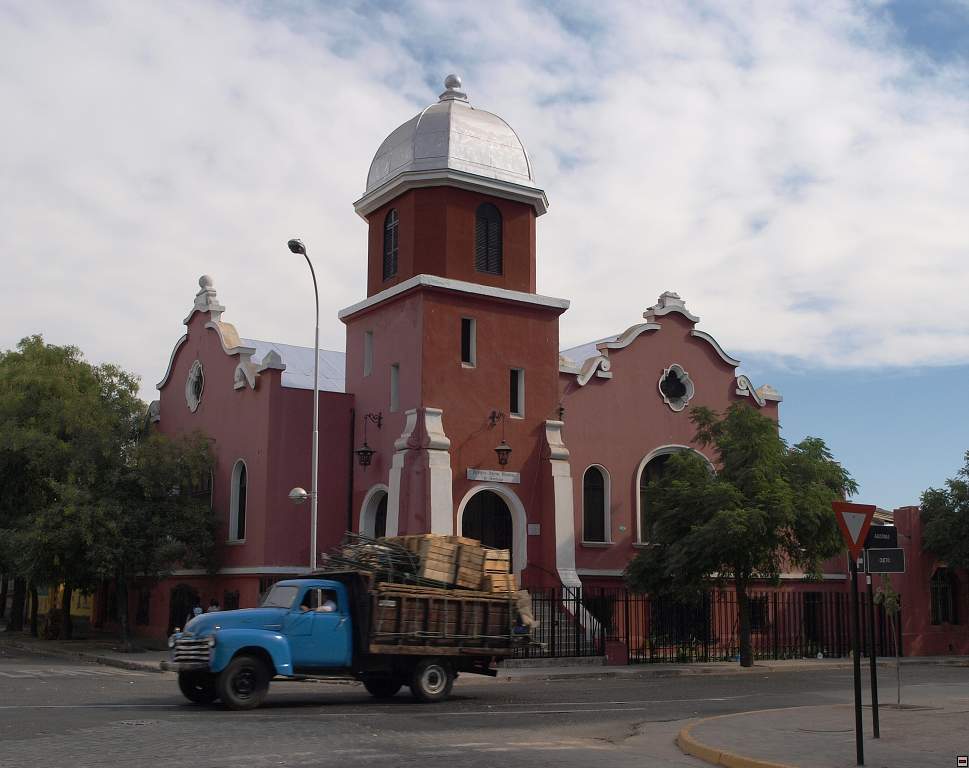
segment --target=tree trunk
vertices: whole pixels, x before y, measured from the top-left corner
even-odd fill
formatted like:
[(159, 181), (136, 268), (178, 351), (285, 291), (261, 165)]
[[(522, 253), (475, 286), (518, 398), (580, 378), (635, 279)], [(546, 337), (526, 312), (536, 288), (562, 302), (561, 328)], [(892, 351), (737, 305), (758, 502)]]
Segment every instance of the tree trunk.
[(29, 590), (29, 623), (30, 635), (33, 637), (38, 637), (38, 592), (35, 584), (31, 583)]
[(116, 583), (116, 597), (118, 608), (118, 615), (121, 641), (124, 649), (129, 651), (130, 647), (130, 636), (128, 594), (128, 590), (126, 577), (123, 574), (118, 576)]
[(750, 606), (747, 590), (747, 581), (743, 579), (735, 579), (735, 590), (737, 599), (739, 618), (740, 666), (745, 667), (753, 667), (753, 657), (751, 637)]
[(71, 606), (73, 590), (69, 583), (65, 582), (63, 589), (61, 608), (61, 639), (66, 640), (73, 640), (73, 626), (71, 616)]
[(0, 619), (4, 618), (6, 614), (6, 604), (8, 593), (8, 575), (4, 573), (0, 575)]
[(10, 616), (8, 622), (8, 631), (14, 631), (19, 632), (23, 630), (24, 624), (23, 619), (24, 615), (26, 591), (26, 579), (18, 577), (14, 579), (14, 589)]

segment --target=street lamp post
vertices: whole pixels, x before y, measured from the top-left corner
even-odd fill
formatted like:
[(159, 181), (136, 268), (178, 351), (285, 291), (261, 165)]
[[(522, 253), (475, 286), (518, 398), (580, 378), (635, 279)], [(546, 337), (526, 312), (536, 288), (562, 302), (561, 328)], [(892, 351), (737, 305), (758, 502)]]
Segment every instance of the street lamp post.
[[(319, 301), (317, 281), (315, 275), (315, 271), (302, 241), (298, 239), (292, 239), (287, 242), (291, 253), (303, 255), (309, 267), (313, 282), (315, 301), (314, 379), (313, 396), (313, 430), (311, 454), (312, 458), (310, 499), (311, 503), (310, 556), (310, 571), (317, 570), (317, 521), (318, 499), (318, 416), (319, 394)], [(289, 497), (294, 498), (292, 492)]]

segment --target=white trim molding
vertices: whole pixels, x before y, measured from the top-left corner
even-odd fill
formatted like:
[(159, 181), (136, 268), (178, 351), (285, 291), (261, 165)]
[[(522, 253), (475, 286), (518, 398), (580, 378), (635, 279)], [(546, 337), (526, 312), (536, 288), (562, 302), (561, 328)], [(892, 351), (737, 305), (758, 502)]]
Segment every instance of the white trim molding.
[(474, 485), (466, 493), (460, 502), (456, 513), (453, 534), (461, 537), (463, 525), (463, 516), (467, 505), (474, 496), (484, 491), (492, 491), (504, 501), (510, 513), (512, 521), (513, 541), (512, 547), (513, 553), (512, 571), (517, 575), (527, 566), (527, 514), (521, 500), (509, 486), (504, 484), (487, 482)]
[(545, 436), (553, 491), (556, 563), (556, 569), (563, 586), (580, 589), (581, 583), (575, 571), (576, 535), (576, 524), (574, 510), (574, 490), (569, 458), (569, 451), (565, 444), (562, 432), (565, 423), (559, 420), (546, 420), (545, 425)]
[(246, 475), (246, 492), (243, 504), (245, 517), (243, 519), (244, 535), (248, 524), (248, 504), (249, 474), (247, 464), (243, 458), (239, 458), (234, 462), (230, 477), (230, 504), (227, 537), (227, 543), (243, 543), (246, 539), (245, 534), (242, 538), (237, 537), (240, 500), (239, 493), (239, 481), (241, 474), (240, 466)]
[[(185, 388), (185, 397), (187, 406), (192, 413), (196, 412), (200, 404), (204, 392), (205, 378), (203, 365), (200, 360), (196, 359), (192, 364), (186, 377)], [(196, 393), (196, 384), (197, 380), (200, 385)]]
[(784, 399), (773, 387), (767, 384), (755, 389), (750, 379), (745, 375), (742, 374), (736, 377), (736, 385), (735, 394), (742, 397), (751, 397), (759, 407), (765, 407), (768, 401), (775, 402), (780, 402)]
[[(695, 386), (689, 374), (678, 363), (674, 363), (663, 370), (657, 384), (658, 390), (664, 403), (674, 412), (681, 412), (695, 395)], [(670, 397), (667, 393), (663, 391), (663, 382), (672, 374), (684, 388), (684, 395), (677, 397)]]
[(433, 275), (419, 274), (371, 296), (364, 300), (339, 311), (338, 318), (343, 321), (357, 314), (403, 293), (419, 287), (440, 289), (452, 291), (564, 311), (571, 305), (568, 300), (445, 278)]
[(653, 322), (647, 322), (634, 325), (628, 328), (613, 341), (606, 341), (598, 343), (596, 347), (599, 351), (608, 354), (608, 350), (618, 350), (628, 347), (639, 336), (646, 332), (656, 331), (661, 329), (661, 324)]
[(643, 471), (648, 463), (659, 456), (688, 451), (695, 453), (705, 461), (711, 473), (715, 476), (716, 470), (709, 458), (691, 446), (676, 444), (668, 444), (656, 448), (647, 453), (639, 463), (633, 478), (633, 492), (634, 498), (636, 535), (634, 546), (648, 545), (649, 541), (644, 541), (641, 523), (642, 519), (640, 484)]
[[(263, 566), (228, 567), (218, 569), (214, 575), (286, 575), (290, 574), (297, 575), (307, 572), (307, 565), (291, 566), (273, 566), (265, 565)], [(171, 571), (168, 577), (212, 576), (206, 569), (195, 568), (193, 569), (179, 569)]]
[(500, 197), (530, 204), (534, 207), (537, 216), (543, 215), (548, 210), (548, 201), (544, 191), (536, 187), (522, 185), (452, 169), (432, 169), (423, 171), (408, 171), (397, 174), (380, 186), (370, 191), (354, 202), (354, 210), (364, 220), (368, 214), (410, 189), (440, 186), (448, 186), (477, 191), (482, 191)]
[(376, 510), (379, 505), (381, 493), (388, 496), (388, 518), (389, 516), (389, 487), (385, 484), (381, 483), (377, 483), (368, 490), (361, 505), (358, 520), (358, 531), (362, 534), (373, 537), (375, 533)]
[(672, 291), (665, 291), (659, 297), (656, 305), (652, 306), (643, 313), (643, 317), (651, 322), (657, 317), (661, 317), (674, 312), (680, 313), (694, 324), (699, 322), (700, 318), (692, 313), (686, 308), (685, 303), (677, 293)]
[(162, 379), (156, 384), (156, 388), (160, 390), (166, 385), (171, 376), (173, 369), (176, 355), (181, 347), (188, 339), (188, 334), (184, 334), (177, 341), (171, 353), (169, 362), (164, 375)]
[(602, 577), (622, 577), (625, 572), (621, 569), (600, 569), (578, 568), (575, 570), (579, 576), (588, 576), (593, 577), (597, 576)]
[(735, 368), (741, 364), (740, 360), (734, 358), (727, 354), (713, 336), (706, 332), (693, 329), (690, 332), (691, 336), (698, 338), (710, 344), (721, 359), (730, 366)]

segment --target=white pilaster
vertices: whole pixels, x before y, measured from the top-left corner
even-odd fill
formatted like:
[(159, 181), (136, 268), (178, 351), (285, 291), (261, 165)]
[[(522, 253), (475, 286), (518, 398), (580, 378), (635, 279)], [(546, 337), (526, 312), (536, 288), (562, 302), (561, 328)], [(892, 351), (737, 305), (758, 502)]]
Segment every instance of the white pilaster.
[(425, 407), (424, 412), (424, 429), (426, 436), (426, 450), (428, 465), (428, 496), (430, 533), (450, 535), (455, 534), (454, 527), (452, 475), (449, 449), (451, 444), (443, 429), (443, 411), (438, 408)]
[(565, 445), (562, 434), (563, 422), (550, 420), (545, 422), (546, 439), (549, 449), (549, 460), (551, 467), (555, 520), (556, 568), (563, 586), (581, 589), (581, 582), (576, 571), (575, 556), (576, 539), (573, 500), (573, 489), (568, 450)]
[(395, 442), (394, 447), (395, 451), (389, 474), (389, 484), (386, 529), (386, 536), (397, 536), (399, 531), (401, 479), (410, 440), (417, 423), (417, 409), (410, 409), (405, 412), (405, 426), (400, 436)]

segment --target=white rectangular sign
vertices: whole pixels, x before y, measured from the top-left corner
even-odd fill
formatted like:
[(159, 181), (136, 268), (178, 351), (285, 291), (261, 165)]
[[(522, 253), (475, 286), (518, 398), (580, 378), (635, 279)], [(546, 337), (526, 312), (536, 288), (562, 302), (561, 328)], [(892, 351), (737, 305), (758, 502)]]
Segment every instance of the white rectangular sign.
[(519, 484), (520, 482), (520, 473), (514, 472), (506, 472), (498, 471), (467, 468), (467, 480)]

